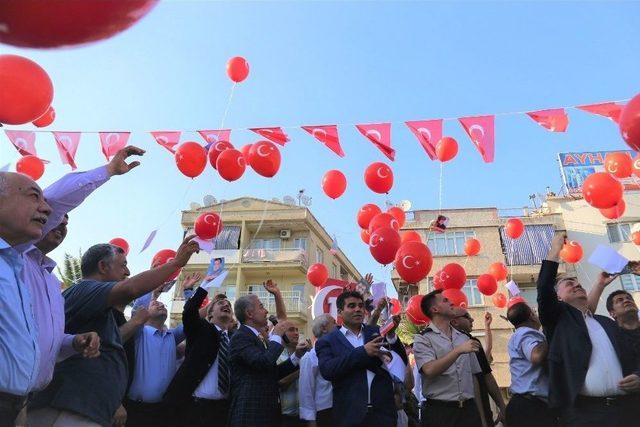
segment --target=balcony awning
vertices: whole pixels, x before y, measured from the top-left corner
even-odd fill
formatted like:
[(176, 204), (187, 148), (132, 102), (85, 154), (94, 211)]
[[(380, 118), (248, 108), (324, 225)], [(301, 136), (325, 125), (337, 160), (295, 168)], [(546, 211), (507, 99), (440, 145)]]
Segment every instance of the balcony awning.
[(220, 233), (214, 240), (214, 249), (218, 250), (231, 249), (239, 249), (240, 230), (240, 226), (224, 226), (223, 230)]
[(500, 227), (500, 233), (503, 250), (506, 256), (507, 265), (533, 265), (540, 264), (546, 257), (551, 246), (551, 242), (554, 235), (554, 227), (550, 224), (542, 225), (526, 225), (524, 232), (521, 237), (517, 239), (513, 239), (506, 235), (504, 227)]

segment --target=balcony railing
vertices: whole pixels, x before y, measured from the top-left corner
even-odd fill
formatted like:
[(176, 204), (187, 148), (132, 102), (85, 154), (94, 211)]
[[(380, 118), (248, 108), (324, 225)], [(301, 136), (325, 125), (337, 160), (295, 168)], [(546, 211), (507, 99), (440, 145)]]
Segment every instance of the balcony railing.
[[(285, 305), (287, 313), (306, 313), (306, 306), (304, 306), (304, 301), (302, 301), (302, 293), (299, 291), (281, 291), (281, 292)], [(241, 291), (236, 295), (239, 297), (253, 294), (258, 297), (270, 314), (276, 314), (275, 300), (273, 296), (267, 292), (262, 291), (260, 292)]]
[(282, 262), (287, 263), (299, 263), (303, 265), (307, 265), (307, 260), (306, 251), (299, 249), (282, 249), (278, 250), (270, 249), (246, 249), (243, 253), (242, 259), (244, 263)]

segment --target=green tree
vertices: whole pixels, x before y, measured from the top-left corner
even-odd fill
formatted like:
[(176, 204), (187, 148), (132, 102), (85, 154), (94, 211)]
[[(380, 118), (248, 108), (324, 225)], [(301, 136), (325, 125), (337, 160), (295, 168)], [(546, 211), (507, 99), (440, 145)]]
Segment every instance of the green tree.
[(419, 327), (415, 325), (407, 318), (406, 314), (403, 314), (399, 325), (396, 332), (401, 340), (405, 345), (412, 344), (414, 339), (414, 335), (422, 332), (425, 327)]
[(79, 251), (78, 257), (73, 256), (67, 253), (64, 254), (64, 263), (62, 271), (58, 265), (57, 270), (58, 274), (62, 282), (62, 288), (63, 290), (73, 285), (82, 279), (81, 266), (81, 252)]

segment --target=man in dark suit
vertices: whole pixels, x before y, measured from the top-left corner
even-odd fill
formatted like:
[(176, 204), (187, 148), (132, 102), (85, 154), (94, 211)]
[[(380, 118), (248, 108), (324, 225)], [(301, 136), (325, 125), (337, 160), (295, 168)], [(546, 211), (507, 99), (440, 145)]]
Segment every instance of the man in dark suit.
[[(397, 422), (397, 412), (394, 399), (394, 386), (392, 378), (382, 362), (383, 353), (392, 354), (383, 349), (384, 339), (377, 326), (364, 325), (365, 304), (361, 294), (354, 291), (348, 291), (341, 294), (337, 299), (338, 314), (343, 318), (343, 326), (318, 340), (316, 346), (320, 372), (325, 379), (333, 383), (333, 419), (337, 427), (348, 426), (395, 427)], [(390, 349), (395, 351), (407, 365), (406, 353), (401, 341), (394, 335), (397, 321), (387, 336)]]
[(622, 338), (615, 322), (605, 316), (593, 315), (588, 309), (587, 293), (575, 277), (556, 277), (560, 252), (566, 239), (565, 233), (560, 233), (554, 237), (547, 260), (543, 261), (537, 285), (540, 320), (549, 342), (549, 407), (561, 409), (563, 421), (568, 426), (621, 426), (628, 411), (639, 411), (630, 405), (631, 394), (640, 390), (638, 362)]
[(214, 297), (208, 308), (207, 319), (200, 317), (199, 309), (209, 292), (202, 285), (186, 303), (183, 310), (183, 323), (187, 344), (184, 360), (169, 386), (164, 396), (164, 402), (173, 407), (179, 416), (176, 420), (195, 427), (208, 426), (215, 420), (216, 425), (224, 427), (228, 418), (230, 378), (229, 361), (229, 337), (227, 329), (233, 318), (232, 306), (223, 293)]
[(279, 427), (281, 423), (281, 411), (278, 381), (297, 370), (300, 358), (307, 350), (306, 342), (299, 343), (294, 354), (287, 361), (280, 364), (276, 363), (284, 348), (282, 344), (283, 336), (292, 323), (285, 320), (277, 323), (268, 341), (260, 333), (267, 325), (267, 311), (256, 295), (247, 295), (236, 300), (234, 307), (237, 319), (241, 325), (232, 337), (229, 350), (231, 373), (231, 401), (228, 426), (233, 427)]

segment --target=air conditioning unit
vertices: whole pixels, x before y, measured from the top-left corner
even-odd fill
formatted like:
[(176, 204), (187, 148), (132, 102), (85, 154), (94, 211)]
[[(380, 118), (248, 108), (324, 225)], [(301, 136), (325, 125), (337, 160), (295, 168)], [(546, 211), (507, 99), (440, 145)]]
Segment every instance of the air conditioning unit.
[(289, 239), (291, 236), (291, 230), (286, 229), (284, 230), (280, 230), (280, 234), (279, 234), (281, 239)]

